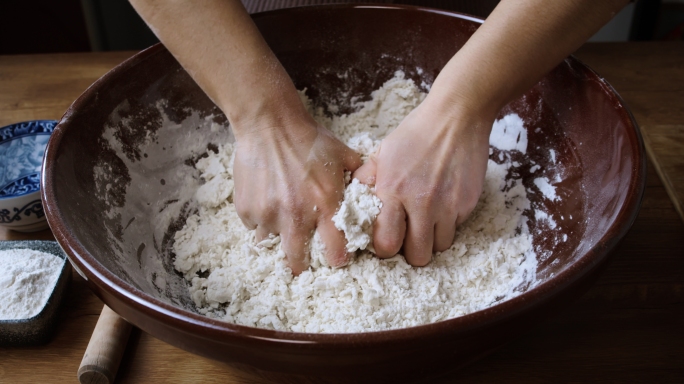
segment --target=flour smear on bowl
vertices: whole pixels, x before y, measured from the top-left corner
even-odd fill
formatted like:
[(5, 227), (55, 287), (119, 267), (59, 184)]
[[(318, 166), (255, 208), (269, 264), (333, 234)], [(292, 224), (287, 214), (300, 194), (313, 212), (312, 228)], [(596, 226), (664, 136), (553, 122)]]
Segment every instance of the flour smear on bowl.
[[(316, 333), (343, 333), (388, 330), (427, 324), (468, 314), (519, 295), (536, 282), (537, 259), (524, 212), (530, 210), (530, 203), (521, 179), (509, 176), (511, 151), (527, 152), (527, 135), (522, 121), (515, 113), (495, 122), (489, 144), (501, 151), (496, 161), (489, 160), (482, 197), (470, 218), (458, 228), (454, 243), (448, 250), (436, 254), (427, 266), (420, 268), (410, 266), (401, 255), (381, 260), (368, 251), (370, 237), (368, 231), (381, 205), (371, 189), (354, 182), (348, 188), (343, 206), (334, 219), (350, 241), (349, 249), (358, 249), (356, 258), (346, 267), (335, 269), (325, 265), (319, 238), (312, 241), (311, 267), (295, 278), (287, 267), (278, 236), (256, 243), (255, 232), (245, 228), (238, 217), (232, 199), (233, 144), (226, 144), (199, 161), (196, 166), (205, 182), (195, 194), (200, 208), (175, 235), (175, 267), (188, 280), (191, 296), (200, 313), (241, 325), (285, 331)], [(314, 109), (308, 99), (303, 98), (313, 116), (365, 159), (376, 150), (380, 141), (427, 96), (400, 71), (373, 94), (370, 101), (356, 103), (356, 112), (347, 115), (328, 117), (321, 108)]]

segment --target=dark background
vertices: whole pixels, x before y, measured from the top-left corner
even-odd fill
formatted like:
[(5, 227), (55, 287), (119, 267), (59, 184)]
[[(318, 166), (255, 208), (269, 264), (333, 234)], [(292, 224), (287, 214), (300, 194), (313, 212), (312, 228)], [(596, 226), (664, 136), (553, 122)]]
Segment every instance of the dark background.
[[(141, 50), (159, 41), (149, 29), (126, 0), (1, 0), (0, 7), (0, 54), (19, 54), (123, 50)], [(684, 36), (684, 0), (641, 0), (631, 4), (594, 37), (593, 41), (665, 40), (682, 40)], [(460, 0), (456, 1), (424, 0), (379, 0), (378, 2), (401, 4), (416, 4), (454, 10), (486, 17), (498, 0)], [(290, 5), (306, 5), (314, 3), (339, 3), (363, 1), (319, 0), (243, 0), (248, 10), (254, 12), (278, 8)]]

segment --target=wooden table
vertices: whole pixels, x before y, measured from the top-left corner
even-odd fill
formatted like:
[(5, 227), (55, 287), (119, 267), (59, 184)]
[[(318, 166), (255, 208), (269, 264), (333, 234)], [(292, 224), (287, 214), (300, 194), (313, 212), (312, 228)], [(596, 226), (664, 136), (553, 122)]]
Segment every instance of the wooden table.
[[(517, 382), (524, 383), (553, 382), (642, 382), (647, 383), (684, 382), (684, 227), (653, 168), (649, 163), (647, 187), (641, 212), (631, 231), (614, 252), (613, 261), (597, 283), (586, 295), (553, 318), (546, 321), (531, 333), (445, 380), (469, 383)], [(641, 43), (587, 44), (576, 55), (608, 79), (624, 98), (641, 125), (672, 125), (684, 123), (684, 43)], [(65, 109), (87, 86), (113, 66), (130, 56), (131, 52), (68, 54), (0, 57), (0, 126), (18, 121), (43, 118), (59, 119)], [(79, 276), (74, 275), (55, 338), (49, 345), (32, 348), (0, 349), (0, 383), (76, 383), (76, 372), (102, 306), (101, 301), (91, 293)], [(247, 383), (265, 382), (260, 378), (175, 348), (136, 329), (132, 335), (117, 379), (119, 383), (233, 382)], [(52, 233), (21, 234), (0, 229), (0, 239), (52, 239)]]

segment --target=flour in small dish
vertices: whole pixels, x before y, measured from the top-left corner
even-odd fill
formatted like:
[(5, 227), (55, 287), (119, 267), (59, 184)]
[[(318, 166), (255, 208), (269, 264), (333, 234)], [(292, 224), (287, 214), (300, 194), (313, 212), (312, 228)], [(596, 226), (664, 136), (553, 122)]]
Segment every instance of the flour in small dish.
[[(333, 220), (348, 240), (348, 250), (356, 252), (356, 258), (343, 268), (330, 268), (325, 261), (321, 239), (316, 233), (311, 242), (311, 267), (295, 277), (287, 266), (278, 236), (272, 236), (260, 242), (256, 241), (255, 233), (242, 225), (232, 200), (233, 186), (232, 174), (233, 146), (228, 143), (196, 164), (206, 183), (196, 193), (200, 208), (175, 235), (175, 268), (187, 278), (192, 298), (199, 312), (211, 317), (242, 325), (285, 331), (313, 333), (343, 333), (388, 330), (427, 324), (472, 313), (518, 295), (535, 282), (537, 261), (524, 212), (531, 208), (521, 179), (506, 179), (512, 164), (508, 155), (497, 161), (489, 160), (482, 196), (470, 218), (458, 228), (454, 243), (447, 251), (436, 253), (428, 266), (418, 268), (410, 266), (401, 254), (385, 260), (374, 257), (370, 250), (372, 224), (382, 207), (372, 188), (351, 180), (340, 209)], [(313, 109), (309, 100), (303, 98), (313, 116), (350, 147), (361, 154), (364, 161), (378, 148), (380, 141), (427, 96), (400, 71), (373, 94), (370, 101), (356, 103), (356, 112), (346, 115), (328, 117), (321, 108)], [(510, 115), (496, 122), (492, 146), (501, 145), (500, 151), (525, 151), (527, 143), (526, 131), (518, 115)]]
[(47, 253), (29, 249), (21, 248), (0, 251), (0, 294), (2, 298), (0, 302), (0, 320), (16, 320), (29, 319), (39, 314), (45, 306), (53, 291), (65, 261), (57, 256)]

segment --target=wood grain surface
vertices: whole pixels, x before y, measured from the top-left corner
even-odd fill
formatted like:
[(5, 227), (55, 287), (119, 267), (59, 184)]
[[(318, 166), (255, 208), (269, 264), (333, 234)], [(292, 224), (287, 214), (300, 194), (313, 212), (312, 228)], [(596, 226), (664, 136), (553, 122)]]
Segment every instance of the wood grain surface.
[[(556, 383), (575, 382), (600, 383), (684, 383), (684, 226), (653, 166), (649, 162), (647, 186), (641, 211), (631, 231), (614, 252), (612, 261), (595, 286), (580, 299), (527, 335), (509, 344), (493, 354), (439, 382), (487, 383)], [(587, 44), (576, 55), (606, 78), (624, 98), (640, 124), (651, 126), (676, 125), (684, 121), (684, 43), (660, 43)], [(0, 124), (39, 118), (58, 118), (73, 100), (98, 77), (132, 53), (104, 53), (0, 57)], [(82, 279), (74, 273), (55, 337), (46, 346), (27, 348), (0, 348), (0, 383), (75, 383), (77, 370), (103, 304), (89, 290)], [(186, 352), (164, 343), (134, 328), (117, 377), (117, 383), (266, 383), (265, 379)], [(52, 238), (49, 230), (28, 235), (0, 229), (0, 239)]]
[(682, 220), (684, 221), (684, 125), (657, 125), (653, 126), (645, 126), (641, 127), (648, 154), (674, 205)]

